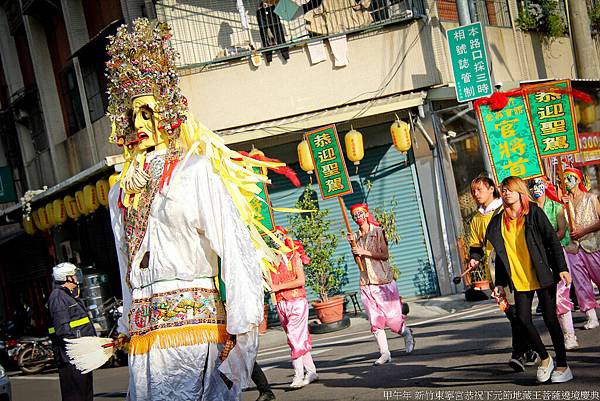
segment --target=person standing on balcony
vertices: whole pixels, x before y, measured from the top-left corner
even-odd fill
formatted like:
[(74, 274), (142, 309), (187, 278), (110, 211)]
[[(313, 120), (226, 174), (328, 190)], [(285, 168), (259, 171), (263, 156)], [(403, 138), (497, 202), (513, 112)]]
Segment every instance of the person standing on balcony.
[(593, 329), (599, 326), (598, 318), (596, 312), (597, 304), (592, 284), (593, 281), (600, 289), (600, 203), (595, 195), (589, 193), (583, 182), (583, 174), (577, 169), (568, 167), (565, 171), (565, 184), (568, 194), (562, 199), (572, 211), (574, 220), (573, 225), (574, 229), (571, 234), (571, 241), (566, 247), (567, 255), (573, 276), (573, 280), (580, 310), (586, 314), (587, 320), (584, 326), (585, 329)]
[(287, 230), (278, 225), (275, 229), (275, 234), (280, 241), (274, 244), (279, 249), (283, 243), (290, 251), (279, 255), (279, 263), (276, 267), (276, 271), (271, 271), (271, 290), (275, 295), (277, 303), (276, 308), (281, 324), (286, 334), (291, 351), (291, 356), (295, 374), (290, 387), (294, 389), (300, 388), (313, 382), (318, 379), (316, 368), (311, 355), (312, 345), (312, 339), (308, 331), (308, 303), (306, 298), (304, 269), (302, 265), (310, 263), (310, 259), (304, 252), (302, 244), (297, 240), (292, 240), (287, 234)]
[(352, 205), (350, 209), (353, 219), (359, 227), (357, 233), (348, 233), (348, 241), (356, 240), (356, 245), (352, 247), (352, 253), (360, 258), (364, 268), (360, 273), (360, 291), (363, 304), (371, 325), (371, 331), (375, 336), (380, 352), (380, 356), (373, 364), (381, 365), (392, 361), (385, 331), (386, 326), (396, 333), (404, 337), (406, 353), (410, 353), (414, 350), (415, 342), (411, 329), (406, 325), (402, 311), (402, 304), (389, 262), (389, 253), (387, 240), (384, 231), (370, 213), (366, 203)]
[[(493, 216), (501, 211), (502, 201), (494, 181), (485, 176), (479, 176), (471, 181), (471, 194), (478, 206), (478, 210), (472, 218), (468, 228), (467, 245), (469, 249), (469, 261), (467, 265), (468, 270), (476, 269), (483, 265), (486, 269), (486, 275), (491, 279), (492, 287), (495, 280), (495, 268), (494, 264), (495, 254), (492, 246), (486, 239), (486, 230)], [(508, 308), (504, 312), (510, 323), (511, 327), (513, 351), (508, 363), (511, 368), (517, 372), (524, 372), (526, 366), (534, 365), (538, 359), (538, 355), (531, 347), (527, 339), (524, 328), (517, 318), (512, 292), (507, 286), (504, 291), (507, 295)]]
[[(504, 179), (501, 184), (501, 191), (503, 203), (503, 211), (493, 217), (488, 226), (486, 236), (496, 251), (495, 266), (495, 282), (494, 295), (498, 298), (506, 297), (504, 287), (508, 286), (514, 294), (517, 318), (524, 327), (526, 335), (541, 359), (537, 372), (537, 381), (543, 383), (549, 380), (555, 383), (568, 382), (574, 377), (567, 364), (564, 337), (556, 314), (556, 286), (559, 281), (564, 281), (565, 285), (570, 285), (571, 281), (563, 252), (555, 231), (545, 214), (531, 199), (526, 183), (519, 177), (511, 176)], [(553, 359), (548, 353), (532, 320), (532, 301), (536, 293), (542, 308), (543, 319), (550, 334), (556, 355), (556, 366)]]
[[(544, 178), (533, 178), (528, 184), (530, 193), (535, 202), (545, 213), (552, 225), (563, 247), (563, 251), (567, 260), (567, 267), (569, 267), (568, 258), (564, 248), (570, 243), (570, 238), (565, 216), (565, 211), (563, 207), (559, 202), (554, 186)], [(557, 284), (557, 314), (565, 339), (565, 348), (569, 351), (578, 347), (577, 337), (576, 337), (573, 326), (572, 313), (573, 304), (570, 299), (570, 286), (565, 286), (562, 281)]]

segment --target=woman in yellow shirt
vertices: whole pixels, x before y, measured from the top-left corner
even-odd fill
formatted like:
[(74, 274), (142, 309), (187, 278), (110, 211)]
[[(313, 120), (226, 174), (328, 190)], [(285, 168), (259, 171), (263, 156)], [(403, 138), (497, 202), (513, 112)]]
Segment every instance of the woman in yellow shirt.
[[(562, 279), (567, 285), (571, 282), (561, 245), (551, 224), (544, 212), (531, 200), (526, 183), (522, 179), (513, 176), (505, 178), (501, 184), (501, 192), (504, 210), (492, 218), (488, 226), (486, 235), (496, 252), (495, 268), (496, 272), (494, 293), (498, 296), (504, 296), (503, 286), (508, 286), (514, 293), (517, 317), (524, 327), (533, 347), (542, 360), (537, 371), (537, 381), (544, 382), (550, 380), (555, 383), (566, 382), (574, 378), (567, 364), (564, 337), (556, 315), (556, 284)], [(533, 296), (537, 293), (545, 324), (551, 336), (556, 355), (556, 364), (549, 355), (532, 321), (531, 309)]]

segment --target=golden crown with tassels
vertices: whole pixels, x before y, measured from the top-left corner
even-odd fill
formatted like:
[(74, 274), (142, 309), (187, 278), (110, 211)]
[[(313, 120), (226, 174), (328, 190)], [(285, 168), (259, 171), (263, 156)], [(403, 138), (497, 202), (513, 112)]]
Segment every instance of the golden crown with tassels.
[(155, 112), (160, 123), (159, 129), (172, 138), (178, 138), (181, 124), (187, 119), (187, 102), (179, 87), (179, 79), (176, 68), (177, 51), (170, 45), (171, 29), (167, 23), (152, 22), (144, 18), (133, 20), (131, 30), (127, 30), (127, 25), (123, 25), (117, 29), (116, 35), (110, 36), (107, 51), (110, 59), (106, 64), (106, 75), (109, 81), (108, 88), (109, 99), (108, 114), (112, 124), (112, 131), (108, 141), (122, 146), (131, 142), (135, 133), (132, 124), (130, 112), (133, 98), (150, 94), (156, 98)]

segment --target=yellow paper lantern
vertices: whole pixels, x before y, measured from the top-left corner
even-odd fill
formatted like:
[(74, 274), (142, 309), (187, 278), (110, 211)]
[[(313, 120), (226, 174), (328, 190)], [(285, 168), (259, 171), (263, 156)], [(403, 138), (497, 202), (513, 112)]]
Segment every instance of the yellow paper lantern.
[(23, 218), (22, 223), (23, 228), (25, 232), (26, 233), (30, 235), (34, 235), (36, 231), (36, 226), (35, 228), (34, 223), (30, 217), (29, 219), (25, 218)]
[(89, 213), (93, 212), (98, 209), (99, 205), (97, 194), (96, 186), (89, 184), (83, 188), (84, 200), (85, 206)]
[(39, 218), (39, 216), (37, 212), (37, 210), (36, 210), (31, 213), (31, 216), (35, 227), (36, 228), (39, 230), (45, 230), (42, 228), (42, 224)]
[(580, 111), (581, 119), (579, 120), (582, 124), (587, 125), (593, 124), (596, 120), (596, 105), (592, 103), (583, 103), (580, 107)]
[(298, 144), (297, 148), (298, 158), (301, 169), (311, 175), (315, 169), (313, 160), (311, 154), (309, 145), (307, 141), (304, 140)]
[(56, 225), (56, 223), (54, 217), (54, 212), (52, 203), (48, 203), (47, 205), (46, 203), (45, 209), (48, 221), (51, 227), (55, 225)]
[(75, 196), (76, 204), (80, 214), (85, 215), (87, 215), (89, 212), (86, 207), (86, 205), (84, 199), (84, 195), (83, 190), (80, 190), (75, 192)]
[(35, 212), (37, 215), (39, 224), (38, 228), (43, 231), (48, 229), (51, 227), (51, 223), (47, 214), (47, 211), (45, 207), (41, 207)]
[(574, 109), (576, 121), (576, 123), (580, 123), (581, 121), (581, 109), (579, 103), (574, 103)]
[(364, 156), (364, 152), (363, 139), (362, 135), (358, 130), (351, 129), (345, 136), (344, 138), (347, 156), (350, 161), (352, 161), (355, 165), (359, 165)]
[(399, 119), (395, 119), (397, 120), (391, 125), (390, 130), (391, 135), (392, 139), (394, 145), (397, 150), (404, 153), (408, 152), (412, 146), (412, 142), (410, 132), (410, 126), (405, 122)]
[(112, 189), (112, 186), (116, 184), (119, 179), (121, 173), (115, 172), (108, 178), (109, 185)]
[[(252, 147), (251, 151), (248, 154), (250, 157), (259, 156), (259, 159), (265, 156), (263, 152), (257, 148)], [(263, 176), (268, 174), (268, 169), (264, 167), (260, 169)]]
[(70, 195), (68, 195), (64, 197), (63, 202), (66, 213), (68, 217), (74, 220), (77, 220), (81, 215), (80, 211), (77, 205), (75, 198)]
[(108, 195), (110, 188), (109, 182), (104, 179), (102, 179), (96, 182), (96, 188), (98, 201), (101, 205), (106, 206), (108, 205)]
[(63, 200), (59, 199), (57, 199), (52, 202), (53, 214), (54, 223), (57, 225), (63, 224), (67, 219), (67, 216)]

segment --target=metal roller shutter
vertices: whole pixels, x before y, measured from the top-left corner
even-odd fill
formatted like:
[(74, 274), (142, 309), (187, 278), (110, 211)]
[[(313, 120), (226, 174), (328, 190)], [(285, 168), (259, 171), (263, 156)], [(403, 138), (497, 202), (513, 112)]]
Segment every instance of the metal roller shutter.
[[(383, 206), (390, 209), (392, 198), (398, 202), (393, 209), (396, 215), (397, 225), (401, 240), (399, 244), (390, 247), (390, 252), (400, 271), (400, 277), (397, 283), (401, 295), (405, 297), (437, 295), (439, 289), (426, 234), (420, 194), (418, 190), (415, 167), (406, 156), (397, 151), (390, 145), (369, 148), (360, 166), (358, 175), (354, 173), (354, 166), (349, 165), (354, 193), (343, 198), (347, 207), (353, 204), (366, 201), (371, 210)], [(339, 235), (338, 245), (335, 257), (344, 256), (348, 281), (342, 292), (358, 291), (359, 283), (358, 269), (353, 260), (349, 247), (341, 233), (344, 229), (343, 217), (336, 198), (324, 201), (319, 198), (320, 208), (326, 208), (330, 211), (331, 231)], [(304, 188), (295, 188), (283, 178), (271, 173), (272, 184), (270, 188), (271, 201), (274, 207), (293, 207), (301, 195)], [(275, 212), (276, 224), (288, 225), (290, 215)], [(303, 185), (307, 185), (308, 179), (297, 164), (290, 166), (297, 170)], [(372, 185), (370, 192), (366, 195), (367, 188), (363, 183), (371, 179)], [(315, 293), (308, 293), (309, 299), (316, 299)], [(315, 183), (312, 188), (318, 191)]]

